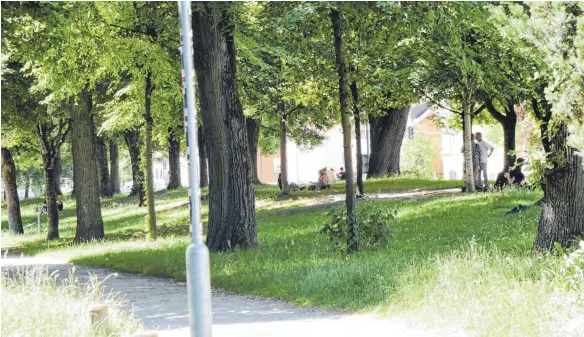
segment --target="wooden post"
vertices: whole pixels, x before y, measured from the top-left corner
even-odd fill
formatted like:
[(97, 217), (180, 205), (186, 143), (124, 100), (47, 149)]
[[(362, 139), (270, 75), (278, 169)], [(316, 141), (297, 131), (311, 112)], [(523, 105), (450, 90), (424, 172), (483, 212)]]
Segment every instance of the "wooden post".
[(99, 330), (108, 328), (109, 322), (108, 313), (108, 309), (107, 305), (103, 304), (99, 304), (93, 306), (89, 308), (90, 323), (92, 330)]

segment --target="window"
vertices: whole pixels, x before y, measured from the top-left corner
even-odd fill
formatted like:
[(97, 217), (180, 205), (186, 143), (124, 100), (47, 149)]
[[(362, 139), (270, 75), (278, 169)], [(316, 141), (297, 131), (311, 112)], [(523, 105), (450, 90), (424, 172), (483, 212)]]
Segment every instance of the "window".
[(280, 158), (274, 158), (273, 161), (273, 165), (274, 173), (277, 174), (281, 172), (281, 162)]

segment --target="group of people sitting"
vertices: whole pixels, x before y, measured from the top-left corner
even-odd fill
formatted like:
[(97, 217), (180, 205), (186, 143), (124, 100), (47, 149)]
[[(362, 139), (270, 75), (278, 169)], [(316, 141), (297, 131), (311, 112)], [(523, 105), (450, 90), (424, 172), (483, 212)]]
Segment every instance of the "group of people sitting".
[[(338, 179), (345, 180), (346, 173), (343, 167), (340, 168), (339, 173), (335, 173), (334, 169), (325, 167), (318, 171), (318, 181), (313, 183), (311, 182), (308, 187), (308, 190), (312, 191), (318, 189), (322, 190), (326, 189), (330, 189), (331, 185), (331, 181)], [(296, 191), (299, 190), (305, 190), (307, 187), (305, 186), (300, 186), (294, 182), (290, 182), (289, 185), (290, 190)], [(281, 172), (278, 177), (278, 185), (281, 191), (282, 189), (282, 183)]]

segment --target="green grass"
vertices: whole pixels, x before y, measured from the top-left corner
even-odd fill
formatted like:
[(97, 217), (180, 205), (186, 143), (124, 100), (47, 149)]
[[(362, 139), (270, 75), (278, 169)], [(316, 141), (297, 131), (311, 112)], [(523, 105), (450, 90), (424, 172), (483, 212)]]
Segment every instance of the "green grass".
[[(72, 274), (60, 284), (55, 274), (49, 275), (46, 269), (37, 267), (17, 270), (14, 276), (10, 277), (4, 273), (2, 274), (1, 329), (1, 335), (8, 337), (28, 336), (32, 337), (59, 336), (65, 337), (94, 336), (128, 336), (137, 330), (140, 326), (138, 320), (132, 316), (125, 315), (120, 309), (120, 302), (109, 295), (105, 295), (98, 281), (94, 279), (86, 285), (78, 283)], [(109, 325), (106, 330), (92, 330), (89, 321), (88, 309), (94, 304), (108, 304)]]
[[(284, 299), (295, 303), (362, 312), (376, 311), (384, 314), (399, 315), (434, 325), (455, 325), (481, 336), (549, 336), (560, 331), (562, 336), (583, 335), (584, 329), (583, 307), (572, 303), (570, 294), (564, 290), (564, 280), (560, 272), (563, 259), (553, 255), (543, 257), (533, 254), (532, 249), (540, 208), (534, 207), (522, 213), (505, 216), (505, 212), (517, 204), (531, 204), (542, 196), (537, 192), (513, 191), (512, 192), (459, 195), (401, 200), (375, 201), (376, 207), (397, 209), (397, 216), (391, 225), (394, 234), (387, 248), (362, 252), (353, 256), (344, 256), (329, 245), (327, 237), (317, 232), (327, 220), (324, 207), (279, 209), (261, 209), (257, 211), (259, 247), (243, 251), (211, 254), (212, 286), (236, 292)], [(78, 246), (45, 247), (36, 243), (28, 246), (13, 242), (22, 251), (65, 256), (75, 263), (113, 267), (130, 272), (171, 277), (183, 281), (185, 277), (185, 249), (189, 242), (188, 230), (181, 221), (188, 221), (186, 210), (176, 209), (159, 214), (159, 225), (168, 229), (161, 238), (152, 243), (145, 242), (142, 237), (115, 237), (107, 243), (90, 243)], [(131, 211), (124, 208), (105, 217), (110, 232), (118, 233), (117, 223), (130, 215), (120, 213)], [(167, 199), (161, 197), (160, 202), (169, 203), (175, 200), (172, 195)], [(273, 187), (260, 187), (265, 189), (265, 195), (272, 192)], [(141, 222), (133, 228), (142, 229)], [(381, 180), (377, 186), (387, 183)]]

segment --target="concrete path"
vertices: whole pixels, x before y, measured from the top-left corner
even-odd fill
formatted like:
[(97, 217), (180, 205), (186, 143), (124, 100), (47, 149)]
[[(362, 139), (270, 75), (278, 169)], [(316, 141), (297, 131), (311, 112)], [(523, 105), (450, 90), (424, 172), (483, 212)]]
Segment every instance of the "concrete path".
[[(277, 300), (230, 294), (221, 291), (213, 290), (212, 299), (213, 323), (213, 337), (265, 337), (280, 336), (285, 337), (300, 336), (304, 337), (329, 336), (341, 337), (350, 336), (468, 336), (464, 333), (451, 329), (431, 330), (419, 325), (414, 325), (402, 320), (380, 318), (373, 315), (343, 314), (317, 308), (301, 307)], [(125, 301), (123, 309), (129, 312), (133, 312), (142, 319), (145, 327), (150, 330), (157, 330), (159, 336), (189, 336), (188, 325), (187, 293), (185, 284), (168, 279), (148, 276), (141, 276), (119, 272), (111, 269), (85, 266), (77, 266), (57, 260), (34, 258), (7, 258), (1, 260), (2, 272), (9, 272), (27, 266), (44, 266), (51, 271), (58, 271), (60, 278), (67, 278), (71, 269), (75, 268), (75, 274), (82, 283), (87, 282), (92, 273), (101, 280), (106, 279), (103, 283), (104, 290), (113, 292)]]

